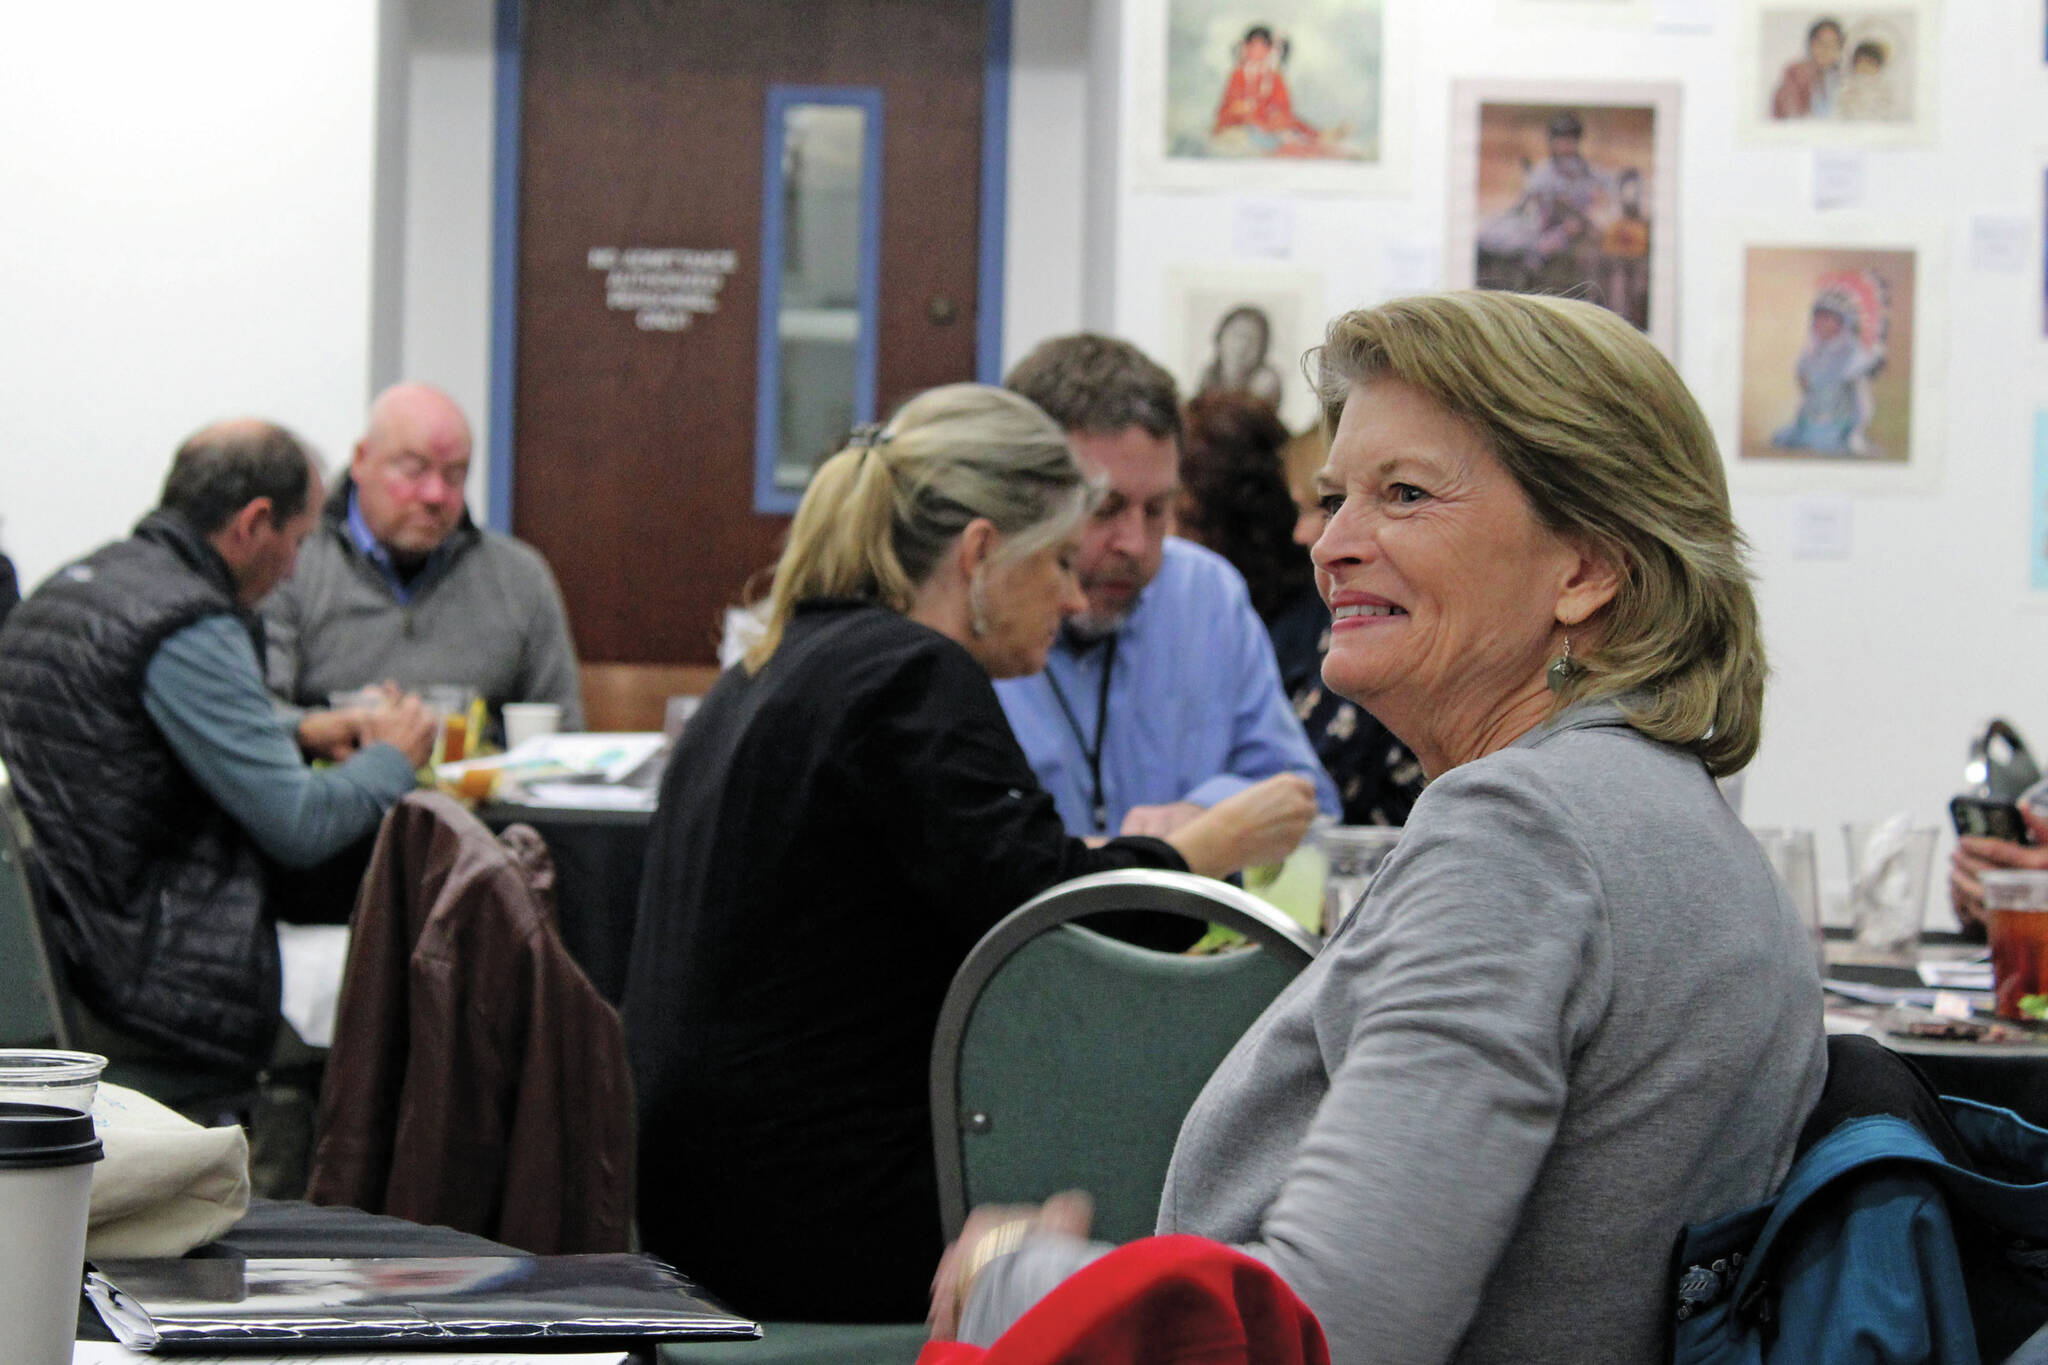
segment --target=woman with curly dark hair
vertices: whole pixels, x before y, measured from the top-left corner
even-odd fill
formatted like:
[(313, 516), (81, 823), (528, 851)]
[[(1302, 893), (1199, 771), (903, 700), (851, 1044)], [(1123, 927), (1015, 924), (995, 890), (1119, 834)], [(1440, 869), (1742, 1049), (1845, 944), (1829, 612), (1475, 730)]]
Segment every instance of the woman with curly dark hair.
[[(1198, 395), (1185, 406), (1178, 523), (1181, 534), (1223, 555), (1245, 578), (1252, 604), (1270, 632), (1291, 613), (1300, 613), (1303, 602), (1318, 603), (1311, 562), (1291, 539), (1297, 512), (1280, 467), (1278, 451), (1290, 436), (1271, 404), (1238, 391), (1216, 390)], [(1316, 664), (1314, 630), (1307, 639), (1306, 657), (1281, 658), (1283, 681), (1290, 691)]]
[[(1320, 759), (1341, 793), (1346, 824), (1402, 824), (1423, 784), (1423, 772), (1411, 753), (1366, 711), (1322, 686), (1321, 663), (1328, 646), (1330, 615), (1315, 587), (1312, 563), (1305, 549), (1321, 531), (1321, 515), (1311, 499), (1305, 512), (1291, 490), (1281, 454), (1291, 437), (1271, 405), (1235, 391), (1206, 392), (1188, 403), (1184, 415), (1179, 533), (1225, 556), (1245, 578), (1253, 603), (1272, 639), (1283, 684)], [(1305, 540), (1298, 528), (1310, 511), (1314, 515)]]

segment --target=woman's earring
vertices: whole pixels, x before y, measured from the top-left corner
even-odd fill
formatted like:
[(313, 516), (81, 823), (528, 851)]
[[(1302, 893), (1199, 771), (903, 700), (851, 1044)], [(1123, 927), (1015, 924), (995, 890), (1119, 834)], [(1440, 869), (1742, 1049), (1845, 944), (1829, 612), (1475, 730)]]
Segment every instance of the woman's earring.
[(1564, 641), (1562, 653), (1550, 663), (1547, 673), (1547, 684), (1552, 693), (1562, 693), (1583, 670), (1583, 666), (1573, 661), (1571, 653), (1571, 640), (1568, 635)]
[(970, 579), (968, 586), (969, 628), (972, 636), (978, 639), (987, 635), (988, 627), (984, 598), (982, 569), (977, 567)]

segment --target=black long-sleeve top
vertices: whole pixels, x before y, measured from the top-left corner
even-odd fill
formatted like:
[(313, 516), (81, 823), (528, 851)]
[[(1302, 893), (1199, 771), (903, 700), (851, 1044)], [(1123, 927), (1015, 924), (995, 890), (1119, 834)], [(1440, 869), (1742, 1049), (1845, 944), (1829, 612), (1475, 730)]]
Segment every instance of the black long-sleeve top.
[(697, 711), (667, 770), (651, 837), (624, 1009), (640, 1111), (640, 1227), (644, 1243), (747, 1314), (794, 1320), (919, 1320), (941, 1248), (927, 1094), (930, 1052), (938, 1011), (951, 977), (970, 947), (1005, 914), (1050, 885), (1089, 872), (1132, 866), (1185, 867), (1170, 844), (1131, 837), (1094, 849), (1067, 835), (1050, 796), (1040, 789), (983, 669), (958, 642), (872, 603), (821, 600), (798, 608), (777, 651), (757, 675), (728, 670)]

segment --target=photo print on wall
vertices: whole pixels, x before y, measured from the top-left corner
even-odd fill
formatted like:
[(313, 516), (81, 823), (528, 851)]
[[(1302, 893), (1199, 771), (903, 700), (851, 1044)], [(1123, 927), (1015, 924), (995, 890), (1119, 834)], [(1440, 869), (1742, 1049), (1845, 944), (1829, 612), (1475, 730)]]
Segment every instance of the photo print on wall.
[(1166, 278), (1163, 355), (1186, 395), (1232, 388), (1273, 403), (1290, 431), (1302, 431), (1316, 422), (1321, 409), (1301, 366), (1304, 353), (1321, 343), (1329, 316), (1322, 277), (1316, 272), (1286, 267), (1210, 267), (1182, 265), (1171, 268)]
[(1745, 252), (1741, 451), (1745, 460), (1822, 461), (1904, 465), (1913, 460), (1915, 331), (1918, 280), (1916, 251), (1907, 249), (1756, 245)]
[(1149, 188), (1314, 189), (1351, 191), (1388, 187), (1398, 140), (1397, 73), (1390, 64), (1390, 20), (1386, 0), (1144, 0), (1134, 8), (1134, 88), (1142, 125), (1132, 159), (1135, 181)]
[(1669, 85), (1467, 81), (1454, 85), (1447, 264), (1451, 285), (1568, 296), (1596, 302), (1624, 316), (1671, 355), (1675, 344), (1675, 244), (1679, 87)]
[(1933, 134), (1935, 62), (1932, 43), (1940, 15), (1937, 0), (1892, 0), (1886, 4), (1849, 7), (1794, 5), (1765, 0), (1753, 8), (1747, 31), (1749, 86), (1743, 123), (1747, 134), (1759, 140), (1827, 145), (1864, 145), (1929, 140)]

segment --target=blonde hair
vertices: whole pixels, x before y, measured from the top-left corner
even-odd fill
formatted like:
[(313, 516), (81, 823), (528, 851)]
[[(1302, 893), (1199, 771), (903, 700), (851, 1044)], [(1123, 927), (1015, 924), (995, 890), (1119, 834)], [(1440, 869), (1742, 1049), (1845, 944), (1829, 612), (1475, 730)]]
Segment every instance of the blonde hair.
[(744, 656), (748, 671), (758, 671), (774, 653), (797, 603), (817, 598), (862, 597), (899, 612), (909, 611), (917, 590), (971, 520), (986, 518), (1004, 538), (999, 559), (1022, 558), (1058, 541), (1077, 524), (1087, 507), (1091, 490), (1058, 425), (1030, 401), (1004, 389), (963, 383), (933, 388), (907, 402), (881, 430), (860, 435), (819, 467), (798, 507), (770, 589), (767, 632)]
[(1766, 664), (1743, 538), (1732, 517), (1721, 459), (1706, 420), (1675, 370), (1650, 342), (1617, 314), (1584, 302), (1489, 291), (1466, 291), (1408, 298), (1344, 315), (1330, 325), (1320, 356), (1325, 423), (1333, 431), (1354, 385), (1385, 377), (1406, 383), (1473, 425), (1519, 485), (1539, 522), (1608, 559), (1621, 574), (1618, 589), (1572, 657), (1582, 667), (1560, 691), (1552, 712), (1581, 699), (1616, 697), (1629, 723), (1653, 738), (1692, 749), (1716, 776), (1741, 770), (1758, 749)]

